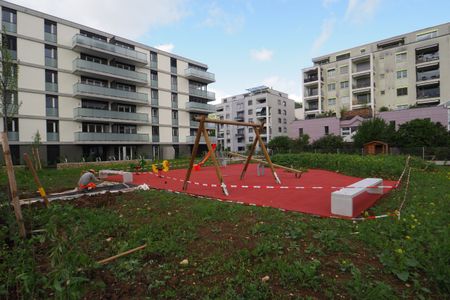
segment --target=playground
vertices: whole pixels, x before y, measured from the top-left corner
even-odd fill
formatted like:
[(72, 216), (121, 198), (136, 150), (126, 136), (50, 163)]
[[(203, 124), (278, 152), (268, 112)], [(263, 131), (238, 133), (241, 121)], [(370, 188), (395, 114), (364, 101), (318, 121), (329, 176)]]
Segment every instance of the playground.
[[(136, 185), (145, 184), (152, 188), (177, 192), (184, 192), (188, 194), (223, 201), (229, 201), (244, 204), (277, 208), (289, 211), (294, 211), (326, 217), (331, 217), (331, 193), (361, 180), (361, 178), (349, 176), (325, 170), (311, 169), (304, 173), (298, 179), (293, 173), (280, 169), (276, 169), (277, 173), (282, 184), (277, 184), (267, 167), (263, 175), (258, 176), (257, 172), (258, 164), (250, 164), (244, 179), (240, 180), (239, 176), (243, 168), (243, 164), (231, 164), (221, 168), (223, 178), (228, 188), (229, 195), (224, 195), (217, 180), (214, 167), (210, 166), (200, 168), (192, 173), (190, 182), (186, 191), (182, 189), (187, 169), (176, 169), (158, 174), (152, 172), (134, 173), (132, 183)], [(352, 217), (356, 217), (369, 208), (380, 198), (394, 188), (396, 181), (383, 180), (383, 194), (375, 194), (363, 193), (354, 199), (354, 207)], [(108, 180), (121, 182), (122, 178), (116, 175), (108, 177)]]

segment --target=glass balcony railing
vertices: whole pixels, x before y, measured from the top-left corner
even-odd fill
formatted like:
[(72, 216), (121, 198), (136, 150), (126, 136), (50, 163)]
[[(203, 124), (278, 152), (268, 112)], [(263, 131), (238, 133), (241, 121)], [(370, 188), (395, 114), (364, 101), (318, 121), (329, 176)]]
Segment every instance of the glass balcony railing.
[(59, 112), (58, 108), (46, 108), (46, 116), (51, 117), (57, 117), (59, 116)]
[(439, 70), (432, 70), (434, 71), (418, 72), (417, 75), (417, 81), (424, 81), (438, 79), (440, 78), (440, 74)]
[(158, 98), (155, 98), (151, 99), (151, 105), (154, 106), (158, 106), (159, 104), (159, 99)]
[[(190, 127), (198, 128), (200, 124), (200, 122), (192, 120), (190, 120)], [(205, 123), (206, 130), (207, 129), (216, 129), (216, 127), (217, 125), (213, 123)]]
[(17, 60), (17, 51), (15, 50), (9, 50), (10, 56), (11, 54), (11, 59), (13, 60)]
[(171, 73), (176, 74), (177, 72), (177, 67), (172, 67), (171, 65)]
[(102, 64), (84, 60), (78, 58), (73, 61), (73, 69), (76, 70), (90, 71), (98, 73), (102, 73), (110, 75), (114, 77), (119, 77), (124, 78), (146, 84), (147, 82), (147, 75), (144, 73), (133, 71), (123, 69), (112, 66)]
[(57, 59), (53, 58), (45, 57), (45, 65), (49, 67), (57, 68)]
[(204, 98), (211, 100), (215, 100), (215, 93), (209, 91), (197, 89), (195, 88), (189, 88), (189, 94), (197, 97)]
[(437, 88), (425, 89), (421, 90), (417, 90), (417, 99), (423, 99), (440, 97), (440, 90), (438, 86)]
[(57, 42), (57, 35), (52, 33), (45, 32), (44, 35), (44, 37), (45, 41), (55, 43)]
[(10, 141), (19, 141), (19, 132), (13, 132), (9, 131), (7, 134), (9, 142)]
[(304, 78), (304, 83), (313, 82), (318, 80), (318, 76), (317, 75), (315, 76), (309, 76)]
[(157, 69), (157, 65), (158, 65), (157, 61), (151, 61), (150, 63), (150, 67), (153, 69)]
[(215, 106), (210, 104), (195, 102), (187, 102), (185, 105), (185, 109), (189, 111), (200, 112), (211, 113), (215, 112)]
[(317, 106), (307, 106), (309, 107), (305, 107), (305, 111), (314, 111), (319, 109), (319, 107)]
[(154, 125), (158, 125), (159, 123), (159, 116), (152, 116), (151, 119), (151, 123)]
[(191, 79), (206, 83), (210, 83), (215, 82), (215, 75), (212, 73), (198, 69), (194, 68), (188, 68), (186, 69), (185, 70), (185, 74), (183, 75), (189, 79)]
[(159, 135), (152, 135), (152, 142), (160, 142), (160, 138)]
[(316, 90), (312, 91), (307, 91), (306, 90), (305, 97), (309, 97), (318, 96), (318, 91)]
[[(186, 136), (186, 143), (194, 143), (195, 141), (196, 136)], [(216, 137), (212, 137), (210, 136), (209, 138), (211, 143), (217, 143), (217, 139)], [(206, 143), (204, 137), (201, 137), (200, 142), (200, 143), (204, 144)]]
[(178, 119), (176, 119), (172, 118), (172, 126), (178, 126), (179, 122), (178, 124)]
[(46, 91), (53, 92), (58, 92), (58, 84), (56, 83), (46, 82), (45, 85)]
[(6, 21), (2, 21), (2, 27), (4, 27), (6, 31), (7, 32), (16, 33), (17, 31), (17, 24), (8, 22)]
[(370, 95), (362, 95), (364, 96), (357, 97), (353, 99), (352, 104), (353, 105), (366, 105), (370, 103), (371, 102)]
[(106, 133), (83, 132), (74, 132), (75, 142), (149, 142), (149, 134), (142, 134), (134, 133), (136, 134)]
[(84, 36), (80, 34), (76, 34), (73, 38), (72, 42), (74, 47), (79, 46), (86, 47), (90, 49), (97, 49), (102, 52), (108, 52), (114, 55), (118, 56), (142, 63), (147, 63), (147, 56), (145, 53), (139, 52), (135, 50), (129, 49), (112, 44), (102, 41)]
[(173, 108), (177, 109), (178, 107), (178, 102), (176, 102), (172, 101), (171, 106)]
[(141, 122), (148, 123), (148, 115), (144, 113), (138, 113), (124, 112), (105, 110), (98, 109), (82, 108), (75, 108), (73, 113), (75, 119), (104, 119), (121, 120), (130, 121)]
[(370, 87), (370, 80), (366, 80), (362, 81), (357, 81), (356, 84), (353, 85), (353, 89), (363, 88)]
[(158, 88), (158, 80), (151, 80), (151, 87), (156, 88)]
[(172, 136), (172, 142), (177, 143), (179, 142), (179, 137), (177, 136)]
[(177, 84), (171, 84), (171, 90), (176, 92), (178, 89)]
[(83, 96), (90, 95), (101, 98), (110, 98), (141, 103), (144, 104), (148, 103), (148, 95), (144, 93), (139, 93), (104, 87), (86, 84), (80, 83), (76, 83), (74, 86), (74, 94)]
[(417, 64), (432, 61), (439, 60), (439, 52), (434, 52), (436, 53), (432, 53), (418, 54), (416, 56), (416, 62)]
[(47, 132), (47, 141), (59, 141), (59, 133), (55, 132)]

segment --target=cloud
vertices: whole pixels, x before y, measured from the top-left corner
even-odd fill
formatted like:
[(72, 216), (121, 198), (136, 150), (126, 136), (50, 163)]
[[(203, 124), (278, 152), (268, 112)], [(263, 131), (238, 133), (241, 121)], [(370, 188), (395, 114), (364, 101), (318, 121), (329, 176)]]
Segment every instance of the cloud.
[(56, 1), (52, 0), (10, 0), (10, 2), (21, 5), (78, 23), (108, 32), (112, 34), (135, 40), (143, 36), (152, 29), (161, 26), (167, 25), (181, 20), (187, 13), (187, 0), (135, 0), (124, 2), (120, 0), (60, 0)]
[(350, 22), (359, 24), (371, 19), (374, 15), (380, 5), (381, 0), (349, 0), (348, 3), (345, 15), (345, 20)]
[(262, 49), (256, 50), (251, 50), (250, 53), (251, 58), (258, 61), (269, 61), (271, 60), (273, 55), (273, 51), (263, 48)]
[(326, 8), (328, 8), (335, 4), (337, 2), (341, 0), (323, 0), (322, 2), (322, 6)]
[(156, 48), (163, 51), (168, 52), (172, 52), (175, 46), (171, 43), (167, 43), (169, 44), (161, 44), (154, 47)]
[(215, 101), (210, 102), (210, 104), (219, 104), (223, 98), (226, 98), (231, 96), (231, 94), (223, 90), (212, 88), (208, 87), (208, 90), (215, 93), (216, 99)]
[(218, 4), (214, 2), (210, 6), (206, 19), (202, 23), (203, 26), (210, 27), (217, 27), (221, 28), (228, 34), (233, 34), (239, 31), (244, 25), (245, 21), (245, 17), (241, 14), (232, 14), (227, 12), (221, 8)]
[(311, 51), (314, 57), (319, 52), (322, 47), (328, 40), (330, 38), (335, 26), (336, 20), (335, 18), (331, 18), (329, 19), (325, 19), (322, 24), (321, 32), (318, 37), (314, 40), (313, 45)]
[(290, 99), (292, 99), (296, 101), (300, 101), (301, 99), (301, 93), (302, 93), (300, 89), (302, 88), (298, 81), (296, 80), (289, 79), (275, 75), (263, 79), (262, 84), (277, 90), (281, 92), (287, 93)]

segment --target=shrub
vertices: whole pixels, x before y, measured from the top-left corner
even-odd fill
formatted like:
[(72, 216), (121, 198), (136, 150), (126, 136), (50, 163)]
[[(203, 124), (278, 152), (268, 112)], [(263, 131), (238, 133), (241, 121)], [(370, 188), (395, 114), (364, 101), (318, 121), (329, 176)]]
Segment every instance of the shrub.
[(269, 141), (268, 146), (270, 149), (274, 150), (275, 153), (286, 153), (291, 149), (292, 139), (286, 136), (278, 136), (276, 137), (275, 137)]
[(313, 142), (312, 145), (315, 148), (317, 148), (335, 152), (337, 148), (338, 149), (343, 148), (344, 144), (344, 142), (341, 136), (337, 136), (333, 134), (328, 135), (324, 136), (323, 137)]
[(354, 137), (354, 144), (358, 147), (362, 147), (365, 143), (376, 140), (385, 142), (390, 144), (394, 141), (395, 133), (395, 129), (392, 125), (388, 125), (383, 119), (375, 118), (363, 122), (356, 133)]
[(401, 147), (444, 147), (450, 145), (450, 136), (446, 128), (439, 123), (435, 123), (427, 119), (415, 119), (400, 125), (397, 134), (397, 144)]

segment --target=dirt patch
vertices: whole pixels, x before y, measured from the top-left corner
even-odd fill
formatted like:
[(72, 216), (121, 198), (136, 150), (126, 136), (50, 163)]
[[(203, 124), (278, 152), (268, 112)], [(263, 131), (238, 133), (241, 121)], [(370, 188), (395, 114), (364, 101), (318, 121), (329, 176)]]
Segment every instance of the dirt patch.
[(117, 202), (116, 198), (119, 193), (114, 195), (108, 192), (107, 193), (95, 195), (88, 196), (84, 196), (67, 202), (76, 207), (81, 208), (99, 208), (112, 206)]

